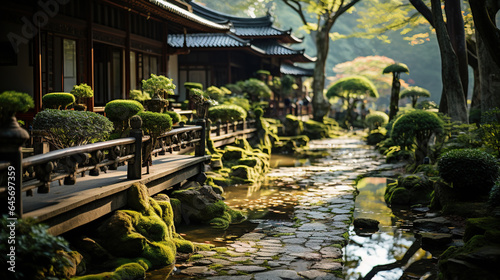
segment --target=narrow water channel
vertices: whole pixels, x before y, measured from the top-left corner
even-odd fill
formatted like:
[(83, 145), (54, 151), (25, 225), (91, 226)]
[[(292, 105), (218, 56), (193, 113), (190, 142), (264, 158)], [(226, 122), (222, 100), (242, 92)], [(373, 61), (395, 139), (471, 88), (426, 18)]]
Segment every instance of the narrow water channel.
[[(407, 226), (411, 222), (409, 217), (404, 217), (409, 211), (409, 209), (397, 209), (397, 216), (387, 205), (384, 200), (384, 195), (387, 183), (387, 178), (369, 177), (359, 181), (357, 187), (359, 191), (355, 204), (354, 218), (367, 218), (374, 219), (380, 222), (378, 232), (371, 234), (361, 234), (357, 233), (351, 224), (349, 243), (345, 248), (345, 256), (346, 262), (344, 268), (346, 275), (346, 280), (370, 279), (379, 280), (391, 280), (402, 279), (404, 270), (417, 261), (429, 260), (433, 257), (430, 253), (420, 248), (414, 235)], [(369, 272), (377, 265), (384, 265), (394, 263), (393, 269), (380, 270), (377, 274), (374, 270), (368, 277)], [(422, 271), (412, 272), (412, 274), (418, 274), (418, 278), (406, 278), (409, 279), (426, 279), (427, 271)], [(410, 256), (407, 252), (412, 252), (417, 251)], [(373, 278), (369, 278), (373, 274)]]

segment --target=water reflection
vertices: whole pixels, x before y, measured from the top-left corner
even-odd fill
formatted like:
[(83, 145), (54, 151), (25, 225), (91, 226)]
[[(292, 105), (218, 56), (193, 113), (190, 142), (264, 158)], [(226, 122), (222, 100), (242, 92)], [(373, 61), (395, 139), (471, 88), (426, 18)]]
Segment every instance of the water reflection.
[[(369, 279), (382, 279), (386, 280), (399, 279), (403, 276), (404, 271), (410, 264), (422, 259), (430, 259), (432, 256), (427, 252), (421, 249), (419, 242), (412, 233), (398, 226), (402, 222), (393, 213), (391, 209), (387, 206), (384, 200), (384, 196), (386, 185), (386, 179), (370, 177), (362, 179), (357, 186), (360, 192), (356, 199), (354, 218), (367, 218), (374, 219), (379, 221), (379, 231), (371, 235), (365, 236), (357, 236), (352, 225), (350, 229), (350, 240), (345, 249), (346, 263), (345, 262), (346, 280)], [(383, 269), (380, 272), (367, 275), (376, 265)], [(374, 274), (373, 278), (369, 278)]]

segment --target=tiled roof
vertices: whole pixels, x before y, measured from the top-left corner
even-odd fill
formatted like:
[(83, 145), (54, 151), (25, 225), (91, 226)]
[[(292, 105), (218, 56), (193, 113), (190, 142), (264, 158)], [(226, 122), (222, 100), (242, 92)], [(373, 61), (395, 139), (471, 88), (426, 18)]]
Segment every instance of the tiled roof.
[(281, 56), (290, 57), (295, 62), (313, 62), (317, 59), (307, 56), (304, 49), (300, 50), (295, 50), (285, 46), (275, 41), (271, 40), (254, 40), (251, 44), (265, 51), (266, 55), (275, 56)]
[(221, 24), (226, 24), (230, 23), (233, 27), (232, 30), (237, 36), (246, 37), (279, 37), (279, 39), (286, 43), (299, 43), (303, 40), (291, 34), (291, 30), (282, 30), (273, 26), (273, 19), (271, 15), (267, 15), (262, 17), (252, 18), (239, 17), (222, 13), (211, 9), (197, 3), (190, 1), (188, 1), (192, 8), (194, 13), (208, 20)]
[(308, 77), (313, 76), (314, 70), (315, 69), (310, 69), (304, 68), (289, 64), (283, 63), (280, 67), (280, 73), (285, 74), (283, 75), (302, 76), (306, 76)]
[[(182, 8), (175, 5), (164, 0), (150, 0), (148, 1), (176, 15), (196, 23), (205, 26), (209, 27), (216, 30), (229, 30), (229, 25), (222, 23), (218, 23), (208, 20)], [(216, 32), (218, 31), (213, 31)]]
[[(234, 48), (243, 47), (250, 47), (250, 41), (241, 39), (233, 35), (220, 33), (202, 33), (200, 34), (186, 34), (186, 46), (189, 48), (219, 48), (230, 47)], [(176, 48), (182, 48), (184, 45), (184, 34), (168, 34), (168, 46)]]

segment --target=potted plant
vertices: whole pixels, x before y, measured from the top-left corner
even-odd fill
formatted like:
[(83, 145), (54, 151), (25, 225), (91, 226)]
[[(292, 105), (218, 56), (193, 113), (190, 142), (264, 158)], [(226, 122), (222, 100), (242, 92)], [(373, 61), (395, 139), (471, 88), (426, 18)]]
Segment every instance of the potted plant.
[(165, 97), (169, 95), (173, 95), (176, 87), (173, 83), (172, 80), (162, 75), (151, 74), (150, 78), (142, 81), (142, 89), (146, 92), (151, 96), (151, 100), (144, 100), (144, 104), (147, 110), (154, 112), (162, 113), (167, 105), (168, 105), (168, 101)]
[(194, 88), (195, 89), (191, 89), (190, 96), (190, 100), (193, 105), (194, 105), (196, 112), (195, 111), (195, 116), (199, 119), (206, 119), (208, 116), (208, 110), (211, 105), (218, 105), (217, 101), (211, 99), (207, 97), (205, 93), (201, 90)]
[(0, 146), (5, 150), (10, 148), (8, 147), (13, 147), (17, 149), (29, 138), (28, 132), (24, 129), (20, 127), (16, 119), (15, 114), (18, 112), (25, 112), (34, 106), (34, 102), (31, 96), (27, 94), (14, 91), (6, 91), (0, 94)]
[(91, 87), (85, 83), (81, 83), (80, 85), (75, 85), (71, 91), (70, 93), (74, 95), (77, 101), (74, 107), (75, 110), (84, 111), (87, 109), (86, 102), (84, 102), (84, 99), (93, 97), (93, 91)]

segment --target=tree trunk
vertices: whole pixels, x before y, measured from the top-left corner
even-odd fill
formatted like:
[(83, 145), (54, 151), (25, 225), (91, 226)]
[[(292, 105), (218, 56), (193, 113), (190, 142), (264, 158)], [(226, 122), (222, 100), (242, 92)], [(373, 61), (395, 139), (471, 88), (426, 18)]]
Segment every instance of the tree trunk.
[(469, 80), (468, 71), (467, 50), (465, 36), (465, 32), (460, 0), (445, 0), (445, 9), (447, 20), (446, 26), (450, 37), (453, 48), (458, 59), (459, 72), (463, 90), (465, 100), (467, 100), (468, 90), (468, 82)]
[(389, 113), (389, 119), (391, 120), (397, 115), (399, 108), (399, 101), (400, 85), (399, 76), (397, 72), (393, 72), (393, 78), (391, 92), (390, 108)]
[(494, 22), (496, 13), (500, 8), (496, 1), (478, 0), (472, 0), (468, 1), (471, 9), (476, 30), (476, 38), (482, 38), (485, 48), (488, 51), (491, 58), (496, 64), (496, 65), (500, 67), (500, 53), (499, 49), (500, 43), (500, 31)]
[(320, 27), (315, 35), (317, 54), (317, 60), (315, 64), (314, 72), (313, 77), (314, 79), (312, 88), (313, 92), (312, 107), (313, 105), (313, 119), (316, 121), (322, 122), (324, 117), (329, 113), (330, 105), (328, 101), (325, 97), (323, 93), (325, 81), (325, 75), (326, 61), (329, 49), (329, 35), (328, 30), (321, 29)]
[(441, 7), (440, 0), (431, 0), (432, 11), (434, 23), (436, 27), (436, 33), (440, 50), (442, 66), (442, 72), (443, 92), (446, 96), (448, 106), (448, 114), (452, 120), (468, 123), (466, 104), (466, 102), (459, 73), (459, 68), (456, 55), (455, 55), (443, 18)]
[(498, 94), (500, 91), (500, 68), (494, 61), (487, 50), (482, 37), (477, 36), (476, 40), (477, 46), (477, 50), (479, 62), (479, 77), (480, 81), (481, 101), (481, 110), (483, 113), (491, 109), (496, 108), (500, 108), (500, 94)]

